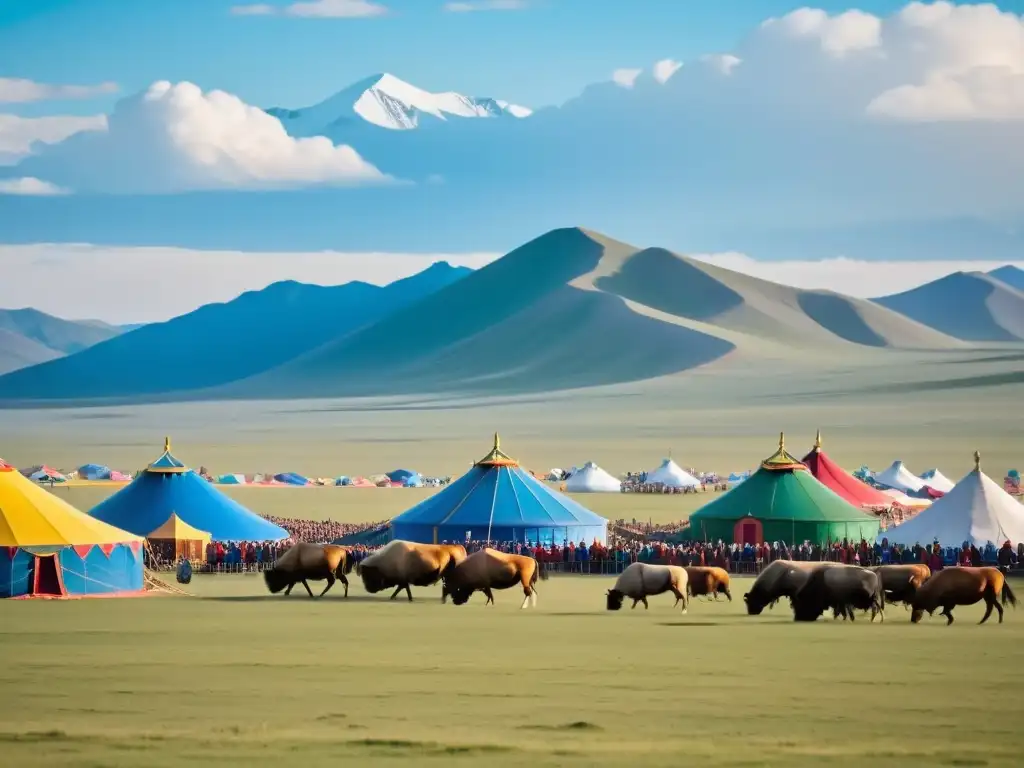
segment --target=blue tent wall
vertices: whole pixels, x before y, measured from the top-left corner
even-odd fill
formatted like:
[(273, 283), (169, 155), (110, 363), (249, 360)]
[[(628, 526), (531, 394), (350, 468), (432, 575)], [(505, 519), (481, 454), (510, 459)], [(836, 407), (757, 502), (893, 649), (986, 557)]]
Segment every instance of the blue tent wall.
[[(50, 557), (56, 553), (61, 581), (68, 596), (80, 596), (137, 592), (143, 590), (143, 561), (141, 549), (136, 553), (129, 544), (119, 544), (113, 546), (108, 556), (99, 546), (92, 546), (83, 557), (75, 547), (65, 547), (48, 551), (41, 557)], [(5, 547), (0, 549), (0, 597), (16, 597), (34, 594), (35, 569), (39, 561), (34, 553), (21, 548)], [(38, 553), (43, 548), (34, 548)]]
[(196, 529), (210, 533), (215, 541), (255, 541), (280, 540), (289, 537), (286, 530), (258, 516), (220, 491), (193, 471), (177, 473), (142, 472), (127, 486), (92, 509), (90, 514), (100, 520), (137, 535), (146, 536), (168, 520), (172, 513)]
[(607, 520), (545, 485), (515, 465), (489, 465), (477, 464), (465, 475), (434, 495), (392, 520), (392, 531), (394, 538), (427, 543), (447, 541), (483, 540), (487, 537), (490, 522), (490, 540), (539, 543), (547, 545), (564, 541), (607, 542)]

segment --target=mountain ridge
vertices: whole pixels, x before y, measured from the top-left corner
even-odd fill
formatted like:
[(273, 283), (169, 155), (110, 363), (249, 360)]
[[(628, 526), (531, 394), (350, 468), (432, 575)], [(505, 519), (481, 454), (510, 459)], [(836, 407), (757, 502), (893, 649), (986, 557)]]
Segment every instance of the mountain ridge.
[(33, 308), (0, 309), (0, 373), (6, 373), (78, 352), (120, 334), (120, 329), (98, 321), (88, 320), (77, 321), (60, 318)]

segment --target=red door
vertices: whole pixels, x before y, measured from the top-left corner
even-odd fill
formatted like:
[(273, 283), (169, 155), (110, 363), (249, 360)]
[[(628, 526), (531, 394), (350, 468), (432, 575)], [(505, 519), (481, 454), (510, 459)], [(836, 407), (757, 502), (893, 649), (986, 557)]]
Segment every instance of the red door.
[(59, 596), (65, 594), (58, 571), (59, 567), (58, 555), (35, 556), (35, 562), (34, 586), (33, 595), (48, 595)]
[(763, 538), (763, 526), (760, 520), (752, 518), (744, 518), (736, 523), (734, 527), (734, 542), (741, 545), (748, 544), (756, 545), (762, 542)]

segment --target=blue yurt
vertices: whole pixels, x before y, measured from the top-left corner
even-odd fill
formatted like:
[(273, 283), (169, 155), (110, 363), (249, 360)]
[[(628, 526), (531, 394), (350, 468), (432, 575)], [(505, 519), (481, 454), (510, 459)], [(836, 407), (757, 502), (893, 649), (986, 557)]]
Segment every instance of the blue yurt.
[(174, 515), (196, 530), (208, 533), (214, 541), (277, 541), (288, 537), (287, 531), (250, 511), (226, 495), (175, 458), (170, 451), (170, 441), (167, 437), (163, 454), (138, 475), (129, 485), (90, 510), (92, 517), (140, 536), (148, 536), (159, 529)]
[(607, 520), (546, 485), (522, 469), (518, 463), (500, 450), (499, 436), (495, 434), (494, 447), (488, 455), (475, 463), (469, 472), (440, 491), (392, 520), (393, 538), (426, 543), (473, 540), (511, 541), (561, 545), (564, 541), (607, 542)]

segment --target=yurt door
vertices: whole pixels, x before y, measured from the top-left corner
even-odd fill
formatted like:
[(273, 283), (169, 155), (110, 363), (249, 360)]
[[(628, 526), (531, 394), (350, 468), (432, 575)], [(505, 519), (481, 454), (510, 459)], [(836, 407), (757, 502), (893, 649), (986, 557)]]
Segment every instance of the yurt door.
[(52, 595), (59, 596), (65, 594), (58, 570), (59, 566), (57, 553), (52, 555), (35, 556), (33, 588), (33, 595)]

